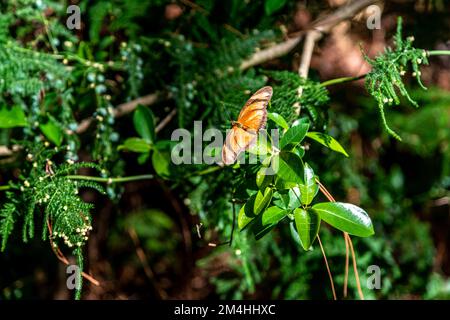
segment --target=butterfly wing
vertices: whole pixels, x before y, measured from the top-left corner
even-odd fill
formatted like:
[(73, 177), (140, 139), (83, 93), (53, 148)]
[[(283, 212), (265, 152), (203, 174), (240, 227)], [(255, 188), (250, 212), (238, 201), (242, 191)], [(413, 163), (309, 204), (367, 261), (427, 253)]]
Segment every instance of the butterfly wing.
[(251, 131), (258, 132), (261, 128), (265, 127), (267, 119), (267, 106), (272, 96), (273, 91), (270, 85), (262, 88), (255, 93), (251, 97), (247, 102), (242, 109), (240, 113), (237, 121), (244, 126), (245, 129), (250, 129)]
[(252, 144), (256, 140), (257, 134), (252, 132), (247, 131), (234, 125), (227, 135), (225, 142), (222, 149), (222, 160), (225, 165), (229, 165), (234, 163), (237, 159), (238, 155)]

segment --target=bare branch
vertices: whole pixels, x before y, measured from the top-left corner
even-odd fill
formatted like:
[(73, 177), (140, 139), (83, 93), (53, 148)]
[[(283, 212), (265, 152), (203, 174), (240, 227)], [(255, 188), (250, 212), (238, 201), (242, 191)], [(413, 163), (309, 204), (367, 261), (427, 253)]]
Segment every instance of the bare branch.
[(176, 115), (177, 111), (178, 110), (174, 109), (156, 126), (155, 130), (156, 132), (157, 133), (163, 129), (174, 117)]
[(353, 17), (358, 12), (368, 6), (378, 1), (376, 0), (358, 0), (352, 2), (349, 4), (341, 7), (326, 17), (318, 19), (312, 23), (310, 28), (300, 33), (297, 37), (289, 39), (281, 43), (255, 53), (252, 57), (242, 63), (240, 67), (243, 70), (265, 62), (282, 56), (288, 53), (298, 45), (305, 33), (315, 30), (319, 33), (319, 35), (315, 42), (321, 37), (320, 33), (326, 33), (330, 31), (332, 27), (333, 27), (342, 21)]

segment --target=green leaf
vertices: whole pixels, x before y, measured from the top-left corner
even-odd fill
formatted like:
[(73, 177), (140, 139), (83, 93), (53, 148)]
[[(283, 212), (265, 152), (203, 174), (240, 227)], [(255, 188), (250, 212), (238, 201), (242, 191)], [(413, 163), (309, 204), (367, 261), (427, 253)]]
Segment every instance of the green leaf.
[(289, 128), (289, 125), (285, 119), (284, 119), (280, 114), (271, 112), (267, 114), (268, 119), (272, 120), (274, 122), (282, 128), (286, 130), (290, 129)]
[(309, 126), (308, 124), (303, 123), (299, 124), (299, 125), (291, 127), (283, 136), (281, 140), (280, 145), (281, 150), (290, 150), (296, 147), (304, 138), (308, 130)]
[(162, 177), (166, 177), (166, 178), (170, 176), (170, 162), (171, 160), (170, 153), (163, 150), (154, 149), (152, 156), (152, 164), (157, 174)]
[(265, 8), (265, 13), (268, 15), (270, 15), (283, 8), (286, 3), (286, 0), (266, 0), (264, 8)]
[(258, 240), (268, 233), (272, 229), (287, 215), (288, 211), (278, 207), (272, 206), (266, 210), (260, 215), (258, 217), (252, 224), (251, 229), (256, 239)]
[(48, 116), (48, 118), (47, 122), (39, 125), (39, 127), (42, 132), (47, 139), (56, 145), (59, 146), (61, 145), (63, 138), (63, 132), (56, 120), (51, 116)]
[(306, 163), (304, 165), (304, 184), (300, 184), (299, 188), (300, 186), (301, 201), (303, 205), (309, 205), (317, 194), (319, 189), (319, 187), (315, 179), (315, 177), (313, 169)]
[(318, 203), (311, 208), (319, 215), (321, 219), (325, 221), (334, 227), (340, 230), (356, 236), (365, 237), (373, 235), (374, 233), (372, 222), (367, 213), (362, 209), (352, 204), (336, 202), (327, 202), (323, 203)]
[[(247, 207), (247, 204), (248, 202), (242, 206), (238, 214), (238, 226), (239, 230), (241, 230), (247, 226), (256, 216), (253, 212), (254, 211), (247, 209), (251, 206)], [(255, 195), (251, 196), (254, 198), (257, 196)], [(250, 199), (247, 201), (250, 201), (251, 197)]]
[(270, 188), (265, 188), (264, 193), (260, 191), (250, 197), (245, 204), (240, 210), (238, 216), (238, 226), (240, 230), (241, 230), (256, 217), (263, 211), (265, 210), (270, 203), (274, 191)]
[(264, 193), (260, 191), (257, 192), (254, 204), (254, 214), (257, 215), (261, 213), (264, 209), (266, 209), (270, 202), (272, 198), (273, 194), (273, 189), (271, 188), (265, 188)]
[(278, 155), (273, 157), (272, 164), (272, 168), (280, 178), (288, 182), (303, 183), (303, 171), (301, 159), (297, 154), (290, 152), (282, 152)]
[(21, 107), (19, 106), (15, 106), (9, 107), (3, 104), (0, 108), (0, 128), (4, 128), (23, 127), (28, 126), (25, 115)]
[(290, 210), (293, 210), (297, 208), (301, 205), (301, 189), (300, 191), (299, 187), (296, 186), (288, 190), (288, 201), (289, 201), (287, 205)]
[(133, 152), (141, 153), (148, 152), (151, 150), (151, 146), (148, 142), (143, 139), (135, 137), (130, 138), (126, 139), (124, 143), (118, 147), (118, 150), (125, 150)]
[(256, 175), (256, 183), (260, 191), (261, 190), (265, 190), (273, 181), (274, 175), (272, 174), (267, 174), (270, 173), (270, 169), (265, 167), (261, 167), (258, 171)]
[(134, 126), (139, 135), (147, 142), (152, 143), (155, 141), (155, 125), (154, 118), (153, 114), (149, 108), (139, 105), (135, 111), (133, 115), (133, 120)]
[(298, 183), (286, 181), (280, 178), (281, 177), (276, 177), (275, 184), (275, 188), (279, 190), (283, 190), (290, 189), (298, 185), (296, 184)]
[(314, 212), (310, 212), (305, 210), (301, 208), (294, 209), (294, 217), (296, 226), (301, 242), (301, 244), (304, 250), (309, 250), (312, 244), (317, 236), (319, 230), (320, 224), (320, 217)]
[(306, 136), (318, 142), (334, 151), (341, 153), (347, 157), (349, 156), (339, 142), (332, 137), (328, 135), (318, 132), (307, 132)]

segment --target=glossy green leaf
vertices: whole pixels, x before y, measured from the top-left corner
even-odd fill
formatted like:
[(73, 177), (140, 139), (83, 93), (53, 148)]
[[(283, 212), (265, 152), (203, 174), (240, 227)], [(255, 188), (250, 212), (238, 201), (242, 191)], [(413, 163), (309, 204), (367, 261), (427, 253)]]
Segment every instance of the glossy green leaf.
[(294, 209), (294, 217), (297, 230), (299, 236), (301, 241), (301, 244), (304, 250), (309, 250), (312, 244), (317, 236), (319, 230), (320, 224), (320, 218), (315, 212), (307, 211), (301, 208)]
[(333, 202), (316, 203), (312, 208), (319, 216), (320, 218), (334, 227), (340, 230), (356, 236), (365, 237), (373, 235), (374, 231), (371, 219), (363, 209), (349, 203)]
[(269, 205), (273, 195), (273, 191), (272, 188), (266, 188), (263, 192), (259, 191), (257, 192), (254, 204), (254, 214), (257, 215), (267, 208), (268, 204)]
[(292, 210), (299, 207), (301, 204), (301, 191), (299, 187), (297, 186), (296, 186), (288, 190), (288, 198), (289, 200), (288, 207), (291, 211)]
[(288, 224), (290, 225), (290, 229), (291, 235), (294, 241), (299, 245), (303, 247), (303, 245), (300, 239), (300, 237), (296, 229), (295, 225), (295, 221), (292, 221)]
[(149, 108), (139, 105), (136, 109), (133, 115), (133, 121), (135, 129), (142, 138), (146, 141), (150, 143), (155, 142), (155, 125), (154, 118), (153, 114)]
[(318, 142), (334, 151), (338, 152), (348, 157), (347, 153), (344, 149), (339, 142), (332, 137), (328, 135), (318, 132), (307, 132), (306, 136)]
[(265, 3), (264, 10), (265, 8), (265, 13), (268, 15), (270, 15), (283, 8), (286, 3), (287, 0), (266, 0)]
[(300, 186), (301, 201), (303, 205), (309, 205), (317, 194), (319, 189), (319, 187), (315, 179), (315, 177), (313, 169), (306, 163), (305, 162), (304, 169), (304, 184), (300, 184), (299, 188)]
[(272, 120), (274, 122), (282, 128), (286, 130), (290, 129), (289, 128), (289, 124), (287, 122), (280, 114), (276, 113), (271, 113), (271, 112), (267, 114), (268, 119)]
[[(241, 230), (247, 226), (256, 216), (257, 215), (254, 215), (253, 211), (246, 208), (246, 202), (241, 208), (238, 214), (238, 226), (239, 230)], [(257, 197), (255, 196), (257, 195), (253, 195), (253, 198)], [(247, 200), (250, 201), (250, 200), (251, 199)], [(253, 201), (254, 203), (254, 198)]]
[(256, 183), (259, 189), (260, 190), (264, 190), (273, 182), (274, 176), (273, 174), (270, 174), (270, 169), (265, 167), (261, 167), (258, 171), (256, 175)]
[(299, 146), (298, 146), (290, 151), (296, 154), (301, 158), (303, 158), (303, 157), (305, 153), (305, 149), (303, 147)]
[(63, 132), (56, 120), (53, 117), (49, 116), (47, 121), (46, 123), (42, 123), (38, 126), (47, 139), (56, 145), (59, 146), (61, 145), (63, 138)]
[(5, 105), (1, 105), (3, 106), (0, 106), (0, 128), (4, 128), (23, 127), (28, 126), (25, 115), (21, 107), (19, 106), (15, 106), (9, 107)]
[(133, 152), (141, 153), (148, 152), (151, 150), (151, 145), (145, 140), (140, 138), (134, 137), (133, 137), (125, 140), (123, 144), (118, 147), (118, 150), (125, 150)]
[(265, 188), (264, 192), (260, 191), (250, 197), (247, 201), (244, 206), (242, 206), (239, 212), (238, 217), (238, 226), (241, 231), (245, 227), (258, 215), (267, 208), (272, 198), (273, 192), (272, 188)]
[(282, 150), (290, 150), (296, 147), (303, 140), (307, 133), (309, 126), (310, 125), (302, 123), (300, 124), (292, 127), (288, 129), (281, 139), (280, 144), (281, 151)]
[(272, 206), (266, 210), (260, 215), (255, 220), (252, 224), (251, 229), (257, 240), (258, 240), (268, 233), (272, 229), (286, 216), (288, 211), (278, 207)]
[(282, 152), (273, 158), (272, 165), (273, 169), (277, 174), (280, 178), (288, 182), (303, 183), (303, 168), (301, 160), (299, 156), (294, 153), (290, 152)]
[(275, 179), (275, 188), (279, 190), (283, 190), (290, 189), (298, 185), (294, 182), (286, 181), (283, 179), (277, 176)]

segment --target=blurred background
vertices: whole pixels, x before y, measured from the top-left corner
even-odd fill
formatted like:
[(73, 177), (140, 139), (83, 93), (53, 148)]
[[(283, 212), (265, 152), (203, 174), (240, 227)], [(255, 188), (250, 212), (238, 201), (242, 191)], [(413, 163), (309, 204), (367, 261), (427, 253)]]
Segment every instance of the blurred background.
[[(304, 1), (282, 0), (243, 1), (183, 0), (39, 1), (7, 0), (0, 3), (0, 43), (14, 42), (42, 53), (67, 52), (78, 58), (68, 61), (72, 68), (65, 90), (70, 89), (69, 105), (77, 122), (99, 112), (100, 108), (114, 107), (158, 92), (158, 99), (140, 101), (154, 112), (157, 125), (167, 120), (158, 130), (157, 139), (164, 143), (178, 126), (192, 130), (194, 120), (204, 120), (204, 127), (228, 128), (229, 122), (225, 107), (235, 116), (250, 92), (273, 80), (267, 71), (297, 71), (301, 60), (303, 40), (286, 53), (242, 70), (241, 64), (257, 52), (301, 35), (316, 21), (347, 5), (345, 0)], [(232, 222), (230, 192), (234, 179), (233, 172), (190, 175), (205, 166), (170, 168), (165, 158), (149, 160), (139, 154), (117, 150), (126, 138), (136, 136), (132, 113), (125, 113), (110, 123), (95, 123), (79, 134), (73, 151), (76, 160), (95, 161), (106, 167), (111, 175), (157, 174), (157, 178), (109, 186), (105, 197), (94, 191), (82, 191), (83, 201), (92, 203), (93, 230), (85, 249), (85, 269), (101, 283), (99, 287), (84, 281), (83, 299), (332, 299), (329, 280), (319, 248), (306, 252), (291, 240), (289, 226), (282, 223), (258, 242), (249, 234), (235, 230), (233, 245), (211, 247), (207, 244), (228, 241)], [(321, 179), (336, 199), (358, 205), (369, 213), (375, 228), (375, 236), (353, 239), (365, 299), (450, 299), (450, 204), (450, 59), (449, 55), (430, 57), (430, 64), (421, 68), (424, 91), (413, 81), (406, 80), (407, 90), (421, 108), (415, 108), (406, 100), (386, 111), (389, 124), (404, 138), (399, 142), (384, 131), (375, 100), (368, 95), (362, 80), (329, 86), (329, 100), (319, 111), (325, 115), (323, 128), (340, 142), (349, 154), (349, 159), (316, 145), (310, 147), (308, 155)], [(414, 46), (429, 50), (450, 50), (450, 2), (443, 0), (395, 0), (373, 2), (380, 10), (380, 28), (368, 29), (366, 22), (372, 13), (362, 10), (336, 25), (315, 44), (308, 78), (321, 82), (335, 78), (361, 75), (371, 71), (360, 50), (372, 58), (392, 44), (398, 16), (403, 16), (403, 36), (414, 36)], [(57, 260), (49, 244), (36, 237), (27, 244), (22, 243), (20, 231), (10, 238), (6, 251), (0, 254), (0, 299), (71, 299), (72, 293), (66, 286), (66, 266)], [(334, 278), (338, 296), (342, 297), (345, 262), (345, 244), (341, 233), (323, 226), (320, 234)], [(0, 186), (17, 176), (22, 160), (5, 153), (0, 156)], [(72, 4), (81, 8), (80, 30), (66, 28), (67, 7)], [(380, 266), (381, 288), (373, 291), (365, 285), (370, 265)], [(0, 145), (10, 145), (11, 137), (20, 138), (21, 130), (0, 129)], [(86, 65), (86, 61), (105, 63), (117, 60), (123, 64), (99, 72)], [(350, 267), (348, 299), (357, 298), (355, 279)], [(30, 71), (41, 82), (43, 64)], [(3, 100), (15, 94), (2, 88)], [(47, 99), (65, 99), (53, 95), (48, 88)], [(60, 120), (61, 125), (69, 129), (70, 121)], [(51, 81), (45, 80), (44, 86), (52, 86)]]

